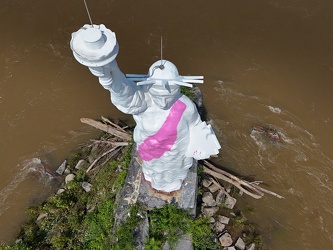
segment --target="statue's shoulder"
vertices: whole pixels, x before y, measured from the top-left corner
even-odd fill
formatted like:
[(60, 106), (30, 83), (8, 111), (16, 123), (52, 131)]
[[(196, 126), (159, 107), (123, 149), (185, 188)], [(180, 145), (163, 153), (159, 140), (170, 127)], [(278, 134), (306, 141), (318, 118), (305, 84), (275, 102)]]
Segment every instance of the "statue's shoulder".
[(196, 107), (194, 103), (190, 98), (185, 95), (183, 95), (178, 99), (181, 101), (185, 104), (187, 108), (185, 108), (189, 111), (197, 110), (196, 109)]

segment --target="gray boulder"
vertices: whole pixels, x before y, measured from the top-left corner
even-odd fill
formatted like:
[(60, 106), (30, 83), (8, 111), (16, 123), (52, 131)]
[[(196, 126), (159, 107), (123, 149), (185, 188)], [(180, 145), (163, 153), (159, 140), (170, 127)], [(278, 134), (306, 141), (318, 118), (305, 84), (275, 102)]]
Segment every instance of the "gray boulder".
[(219, 239), (220, 243), (223, 247), (228, 247), (232, 245), (233, 241), (231, 235), (228, 233), (223, 234)]
[(63, 175), (65, 171), (67, 162), (67, 160), (64, 160), (63, 162), (55, 172), (60, 175)]
[(208, 192), (204, 192), (206, 193), (203, 193), (202, 199), (204, 203), (204, 206), (211, 207), (212, 207), (216, 206), (216, 202), (213, 197), (212, 193)]

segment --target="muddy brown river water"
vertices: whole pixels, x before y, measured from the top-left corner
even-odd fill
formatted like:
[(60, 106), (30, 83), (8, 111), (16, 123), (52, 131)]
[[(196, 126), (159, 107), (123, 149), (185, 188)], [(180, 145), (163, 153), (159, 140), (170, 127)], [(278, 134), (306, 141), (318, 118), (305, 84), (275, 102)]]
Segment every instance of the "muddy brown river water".
[[(212, 123), (222, 147), (219, 157), (213, 161), (236, 173), (264, 181), (265, 187), (284, 196), (283, 200), (267, 195), (261, 201), (246, 197), (238, 201), (241, 206), (252, 208), (244, 215), (263, 229), (264, 248), (289, 250), (302, 249), (333, 249), (333, 153), (332, 149), (333, 127), (333, 4), (331, 0), (304, 1), (292, 0), (213, 0), (153, 1), (143, 0), (109, 1), (88, 1), (93, 22), (97, 24), (103, 23), (116, 33), (121, 48), (116, 61), (124, 73), (146, 73), (150, 65), (160, 58), (160, 35), (164, 38), (164, 58), (175, 63), (181, 75), (205, 75), (205, 83), (201, 87), (208, 120)], [(108, 94), (86, 68), (76, 62), (69, 48), (70, 35), (89, 21), (82, 1), (49, 0), (2, 0), (0, 4), (0, 20), (2, 24), (0, 46), (0, 242), (12, 242), (19, 229), (19, 224), (24, 221), (27, 207), (42, 200), (54, 191), (54, 187), (47, 178), (37, 178), (32, 173), (40, 161), (53, 170), (59, 166), (69, 152), (83, 142), (96, 136), (97, 131), (79, 122), (80, 117), (98, 118), (102, 116), (131, 120), (129, 116), (124, 115), (111, 104)], [(250, 130), (254, 124), (267, 125), (277, 129), (284, 141), (279, 144), (270, 143), (258, 133)]]

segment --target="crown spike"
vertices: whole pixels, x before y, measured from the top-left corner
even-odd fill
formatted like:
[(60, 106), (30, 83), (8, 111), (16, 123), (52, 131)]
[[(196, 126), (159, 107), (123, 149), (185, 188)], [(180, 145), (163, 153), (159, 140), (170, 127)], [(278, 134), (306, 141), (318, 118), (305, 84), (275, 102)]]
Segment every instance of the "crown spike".
[(181, 76), (185, 79), (204, 79), (204, 76)]
[(155, 84), (156, 82), (156, 80), (147, 80), (138, 82), (137, 83), (138, 86), (143, 85)]
[(149, 76), (145, 74), (126, 74), (126, 77), (129, 78), (148, 78)]
[(173, 80), (172, 80), (167, 81), (171, 84), (179, 85), (180, 86), (193, 87), (193, 85), (189, 83), (179, 81)]
[(189, 79), (181, 79), (180, 81), (188, 83), (204, 83), (204, 81), (203, 80)]

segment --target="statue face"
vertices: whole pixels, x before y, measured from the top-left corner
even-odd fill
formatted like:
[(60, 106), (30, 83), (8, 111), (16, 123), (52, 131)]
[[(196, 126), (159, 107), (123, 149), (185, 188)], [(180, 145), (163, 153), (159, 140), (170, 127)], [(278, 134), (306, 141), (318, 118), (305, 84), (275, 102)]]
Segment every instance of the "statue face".
[(165, 110), (170, 108), (179, 97), (181, 96), (180, 91), (180, 87), (178, 86), (168, 86), (169, 90), (167, 89), (163, 86), (154, 86), (154, 85), (148, 90), (151, 96), (153, 102), (160, 108)]

